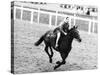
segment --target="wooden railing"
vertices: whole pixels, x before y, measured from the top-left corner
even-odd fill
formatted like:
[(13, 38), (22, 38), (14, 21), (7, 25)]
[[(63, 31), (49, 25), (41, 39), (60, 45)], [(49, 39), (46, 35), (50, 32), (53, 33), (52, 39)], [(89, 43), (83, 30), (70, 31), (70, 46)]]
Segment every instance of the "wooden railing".
[[(49, 15), (48, 19), (49, 17), (49, 25), (47, 25), (51, 27), (52, 26), (57, 26), (57, 17), (60, 16), (65, 17), (69, 17), (70, 19), (70, 23), (71, 23), (71, 19), (73, 19), (74, 22), (73, 23), (74, 26), (76, 23), (76, 19), (83, 20), (84, 21), (88, 21), (89, 22), (87, 28), (88, 26), (88, 33), (91, 34), (89, 33), (94, 33), (95, 31), (95, 27), (96, 27), (98, 26), (95, 26), (95, 22), (96, 23), (98, 24), (97, 20), (92, 18), (92, 19), (87, 18), (83, 18), (78, 16), (74, 13), (74, 15), (61, 14), (57, 12), (60, 12), (58, 11), (54, 12), (56, 11), (50, 12), (51, 11), (47, 12), (49, 11), (43, 11), (43, 8), (42, 10), (39, 8), (34, 8), (36, 9), (28, 7), (27, 8), (23, 6), (16, 6), (16, 4), (13, 8), (14, 13), (13, 11), (14, 15), (14, 20), (18, 19), (16, 18), (17, 10), (15, 9), (20, 9), (20, 20), (24, 20), (22, 19), (23, 15), (23, 10), (30, 11), (31, 13), (30, 21), (28, 22), (33, 23), (34, 21), (33, 20), (34, 16), (33, 18), (33, 13), (36, 12), (38, 13), (37, 18), (37, 23), (40, 23), (39, 19), (40, 21), (40, 15), (41, 13), (48, 14)], [(55, 17), (55, 25), (52, 25), (51, 21), (52, 19), (53, 14)], [(72, 24), (70, 24), (70, 28), (71, 26)], [(96, 28), (96, 29), (97, 29), (98, 28)], [(96, 33), (97, 33), (97, 32), (96, 31)]]

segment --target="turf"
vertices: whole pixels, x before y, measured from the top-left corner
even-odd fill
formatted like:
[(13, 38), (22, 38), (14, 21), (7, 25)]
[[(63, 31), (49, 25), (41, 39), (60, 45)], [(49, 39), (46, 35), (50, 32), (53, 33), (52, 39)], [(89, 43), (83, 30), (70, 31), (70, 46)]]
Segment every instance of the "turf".
[(28, 22), (17, 20), (15, 20), (14, 23), (14, 67), (15, 73), (19, 74), (23, 73), (27, 73), (42, 72), (60, 71), (65, 71), (78, 70), (82, 70), (97, 69), (97, 56), (98, 50), (97, 52), (98, 46), (98, 35), (96, 34), (87, 34), (87, 32), (81, 31), (80, 30), (80, 35), (82, 39), (82, 43), (79, 43), (75, 40), (74, 40), (72, 45), (73, 47), (67, 59), (66, 58), (66, 63), (67, 64), (63, 65), (56, 70), (53, 70), (55, 63), (57, 60), (61, 60), (61, 58), (58, 52), (54, 51), (53, 62), (52, 64), (49, 63), (49, 59), (47, 55), (44, 51), (44, 43), (43, 43), (39, 46), (38, 47), (34, 46), (34, 42), (36, 42), (40, 37), (42, 35), (48, 30), (53, 28), (48, 27), (47, 25), (34, 23), (32, 24), (31, 24)]

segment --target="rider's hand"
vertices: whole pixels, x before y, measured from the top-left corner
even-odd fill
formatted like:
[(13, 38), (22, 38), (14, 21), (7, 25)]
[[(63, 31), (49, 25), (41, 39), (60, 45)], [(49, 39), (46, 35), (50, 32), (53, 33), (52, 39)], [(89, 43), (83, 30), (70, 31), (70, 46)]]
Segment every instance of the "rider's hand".
[(63, 33), (66, 35), (67, 35), (67, 33)]

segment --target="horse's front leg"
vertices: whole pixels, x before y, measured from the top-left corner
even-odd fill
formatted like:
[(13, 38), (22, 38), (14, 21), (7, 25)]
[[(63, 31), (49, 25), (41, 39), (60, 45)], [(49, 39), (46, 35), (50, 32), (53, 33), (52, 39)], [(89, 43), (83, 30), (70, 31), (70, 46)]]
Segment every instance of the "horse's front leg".
[(51, 54), (49, 58), (50, 58), (49, 62), (52, 63), (52, 58), (54, 53), (53, 52), (52, 48), (50, 47), (49, 46)]
[(61, 62), (59, 61), (55, 62), (59, 65), (57, 65), (53, 68), (56, 69), (62, 65), (66, 63), (66, 59), (68, 55), (69, 54), (63, 52), (59, 54), (61, 54), (62, 61)]
[(67, 53), (66, 55), (63, 51), (63, 53), (60, 53), (62, 60), (63, 61), (57, 61), (56, 64), (65, 64), (67, 62), (65, 60), (67, 56)]
[(64, 64), (66, 63), (66, 58), (68, 57), (68, 53), (61, 53), (62, 61), (61, 63)]
[(49, 57), (49, 62), (52, 63), (52, 59), (53, 53), (52, 48), (50, 46), (51, 54), (50, 56), (48, 49), (50, 47), (46, 45), (45, 50), (45, 51)]

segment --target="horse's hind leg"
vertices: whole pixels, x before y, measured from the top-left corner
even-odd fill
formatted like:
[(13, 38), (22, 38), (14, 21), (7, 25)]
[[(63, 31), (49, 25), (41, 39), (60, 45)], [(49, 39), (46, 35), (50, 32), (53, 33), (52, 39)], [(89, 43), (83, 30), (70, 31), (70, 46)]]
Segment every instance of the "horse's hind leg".
[(52, 58), (54, 53), (53, 52), (52, 48), (50, 47), (51, 54), (49, 58), (50, 58), (49, 62), (52, 63)]
[(52, 63), (52, 56), (49, 54), (48, 49), (49, 46), (46, 45), (45, 47), (45, 51), (49, 57), (49, 62)]

